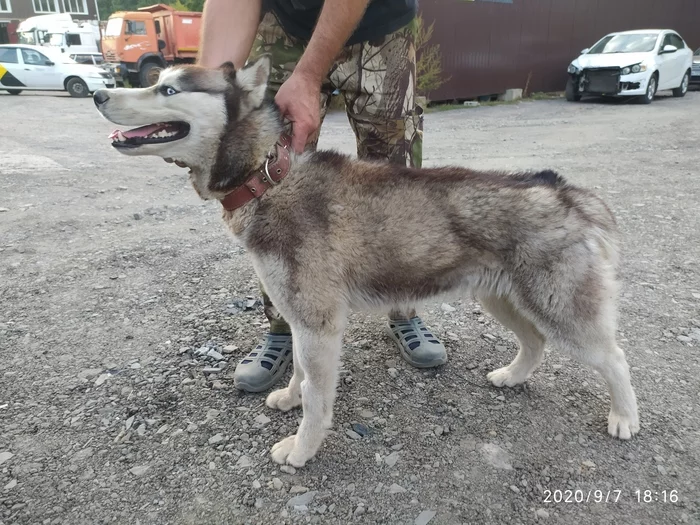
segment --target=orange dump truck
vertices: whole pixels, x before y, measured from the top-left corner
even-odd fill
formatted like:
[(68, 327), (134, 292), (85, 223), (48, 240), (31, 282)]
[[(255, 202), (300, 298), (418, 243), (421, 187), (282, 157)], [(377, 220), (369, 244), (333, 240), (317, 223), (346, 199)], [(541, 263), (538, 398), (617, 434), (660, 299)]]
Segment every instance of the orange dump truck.
[(201, 13), (177, 11), (163, 3), (127, 12), (116, 12), (109, 17), (101, 42), (106, 65), (111, 69), (117, 81), (123, 83), (127, 80), (133, 86), (147, 87), (155, 84), (162, 69), (175, 63), (194, 63), (198, 51)]

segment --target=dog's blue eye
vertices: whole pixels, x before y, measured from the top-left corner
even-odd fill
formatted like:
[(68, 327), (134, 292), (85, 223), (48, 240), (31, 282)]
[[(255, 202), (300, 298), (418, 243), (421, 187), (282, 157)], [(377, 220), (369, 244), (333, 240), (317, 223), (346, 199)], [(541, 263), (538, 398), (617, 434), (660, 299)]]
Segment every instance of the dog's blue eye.
[(178, 91), (173, 88), (169, 86), (162, 86), (160, 89), (161, 94), (165, 96), (170, 96), (174, 95), (178, 93)]

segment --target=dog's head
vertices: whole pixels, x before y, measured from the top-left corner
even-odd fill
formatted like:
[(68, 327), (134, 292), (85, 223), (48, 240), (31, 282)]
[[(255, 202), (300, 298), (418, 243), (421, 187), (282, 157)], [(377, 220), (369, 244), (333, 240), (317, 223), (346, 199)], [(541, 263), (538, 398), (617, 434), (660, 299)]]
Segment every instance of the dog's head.
[(240, 122), (262, 107), (271, 68), (270, 57), (265, 56), (237, 71), (230, 62), (215, 69), (192, 66), (174, 66), (163, 71), (156, 85), (139, 89), (100, 89), (93, 96), (98, 111), (109, 121), (124, 126), (138, 126), (127, 130), (115, 130), (110, 136), (114, 148), (127, 155), (153, 155), (191, 167), (194, 186), (204, 198), (212, 197), (222, 190), (223, 181), (213, 182), (211, 172), (217, 162), (222, 139), (233, 131)]

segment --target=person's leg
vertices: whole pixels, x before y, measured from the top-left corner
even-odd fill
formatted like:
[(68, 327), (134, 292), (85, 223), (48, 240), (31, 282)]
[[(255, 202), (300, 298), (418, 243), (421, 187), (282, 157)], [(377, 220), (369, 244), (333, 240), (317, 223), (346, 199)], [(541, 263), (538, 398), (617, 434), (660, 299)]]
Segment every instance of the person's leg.
[[(259, 344), (238, 364), (234, 373), (234, 384), (237, 388), (250, 392), (261, 392), (267, 390), (280, 380), (292, 360), (292, 339), (290, 327), (277, 310), (261, 284), (260, 285), (265, 314), (270, 324), (270, 330), (263, 337)], [(279, 88), (291, 75), (304, 50), (304, 44), (287, 36), (271, 13), (266, 13), (261, 22), (251, 53), (250, 61), (264, 54), (270, 54), (272, 59), (272, 70), (268, 84), (268, 98), (273, 99)], [(322, 122), (325, 115), (330, 95), (330, 84), (322, 89), (321, 103), (321, 116)], [(320, 131), (311, 140), (309, 147), (315, 149)]]
[[(358, 158), (381, 159), (394, 163), (418, 168), (422, 165), (423, 109), (415, 104), (416, 74), (415, 26), (411, 24), (378, 40), (352, 46), (346, 50), (330, 76), (332, 84), (343, 92), (346, 104), (346, 111), (357, 140)], [(390, 311), (387, 331), (397, 344), (403, 358), (412, 365), (418, 367), (431, 367), (443, 364), (447, 361), (446, 350), (417, 315), (413, 307), (404, 311), (396, 310)]]

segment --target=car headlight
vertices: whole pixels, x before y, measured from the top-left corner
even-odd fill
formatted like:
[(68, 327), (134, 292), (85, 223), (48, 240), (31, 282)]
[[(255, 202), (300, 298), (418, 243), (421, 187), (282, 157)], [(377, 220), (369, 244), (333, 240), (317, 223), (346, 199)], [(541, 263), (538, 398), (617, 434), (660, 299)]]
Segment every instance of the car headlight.
[(571, 64), (570, 63), (567, 70), (569, 74), (576, 74), (580, 71), (579, 70), (575, 65)]
[(637, 73), (643, 72), (647, 70), (647, 66), (642, 64), (634, 64), (636, 65), (626, 67), (622, 69), (622, 75), (628, 75), (632, 73), (636, 74)]

